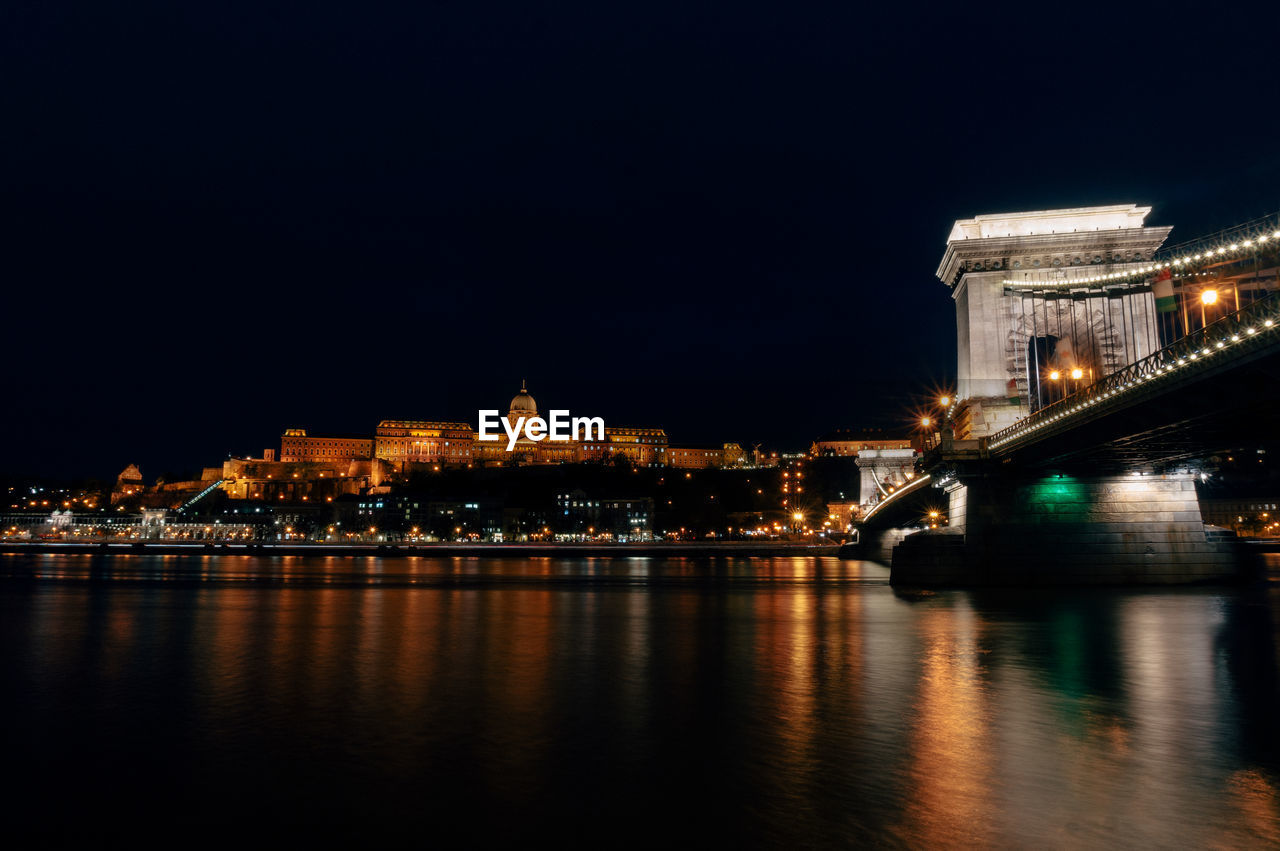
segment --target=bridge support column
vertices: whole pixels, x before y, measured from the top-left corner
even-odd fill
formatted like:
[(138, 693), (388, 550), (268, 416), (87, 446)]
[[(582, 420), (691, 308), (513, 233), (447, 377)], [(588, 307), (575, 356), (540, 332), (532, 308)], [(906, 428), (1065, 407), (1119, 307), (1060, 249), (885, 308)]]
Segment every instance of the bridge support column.
[(950, 490), (950, 525), (945, 532), (924, 532), (909, 536), (893, 549), (892, 582), (903, 585), (1183, 584), (1237, 581), (1250, 575), (1254, 565), (1229, 537), (1207, 533), (1201, 515), (1193, 478), (1190, 474), (1090, 477), (1051, 474), (1032, 477), (960, 477)]

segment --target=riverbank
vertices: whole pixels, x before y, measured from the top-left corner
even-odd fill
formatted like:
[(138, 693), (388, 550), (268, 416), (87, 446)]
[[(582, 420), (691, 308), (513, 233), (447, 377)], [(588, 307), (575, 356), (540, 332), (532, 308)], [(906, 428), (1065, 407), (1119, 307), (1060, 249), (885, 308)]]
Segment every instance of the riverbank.
[(7, 541), (0, 544), (0, 553), (126, 554), (133, 553), (200, 556), (205, 555), (360, 556), (392, 557), (425, 556), (493, 557), (498, 556), (614, 557), (775, 556), (835, 556), (840, 549), (837, 543), (815, 544), (776, 541), (756, 542), (747, 541), (653, 542), (618, 544), (600, 543), (456, 543), (450, 542), (382, 544), (293, 543), (147, 542)]

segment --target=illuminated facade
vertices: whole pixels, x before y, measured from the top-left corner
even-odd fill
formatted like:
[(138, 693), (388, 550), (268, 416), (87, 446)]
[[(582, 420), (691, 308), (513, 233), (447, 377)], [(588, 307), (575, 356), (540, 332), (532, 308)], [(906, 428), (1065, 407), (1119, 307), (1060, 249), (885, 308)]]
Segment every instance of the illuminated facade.
[[(607, 461), (621, 457), (640, 467), (667, 464), (667, 436), (661, 428), (605, 427), (603, 439), (559, 441), (531, 441), (522, 433), (513, 450), (508, 452), (505, 432), (495, 441), (480, 441), (477, 429), (464, 422), (384, 420), (378, 424), (373, 438), (340, 438), (308, 435), (305, 429), (288, 428), (281, 439), (280, 461), (285, 462), (334, 462), (376, 459), (388, 463), (395, 471), (406, 472), (415, 464), (438, 466), (514, 466)], [(535, 400), (524, 386), (511, 401), (505, 418), (513, 428), (520, 417), (527, 419), (540, 415)], [(734, 443), (717, 452), (717, 466), (728, 456), (731, 464), (739, 464), (738, 456), (746, 457)]]
[(398, 469), (403, 469), (410, 463), (464, 465), (472, 461), (473, 429), (468, 423), (424, 421), (384, 420), (377, 426), (374, 442), (374, 457), (389, 462)]
[(367, 438), (351, 438), (308, 436), (305, 429), (286, 429), (281, 441), (280, 462), (335, 462), (370, 458), (373, 451), (374, 441)]
[(865, 431), (837, 430), (819, 437), (810, 447), (810, 455), (814, 457), (857, 457), (862, 450), (887, 450), (912, 449), (910, 437), (893, 437), (882, 431), (874, 430)]
[(689, 469), (703, 469), (723, 466), (724, 449), (713, 447), (670, 447), (667, 452), (667, 465), (674, 468)]
[(648, 466), (665, 463), (668, 450), (665, 432), (661, 429), (651, 428), (605, 428), (605, 441), (585, 441), (578, 444), (577, 461), (606, 460), (611, 457), (622, 456), (638, 466)]
[(144, 483), (142, 475), (139, 469), (136, 465), (131, 464), (120, 473), (110, 496), (110, 501), (113, 505), (133, 498), (143, 493), (144, 489)]
[(235, 459), (225, 461), (221, 471), (223, 481), (221, 487), (229, 499), (258, 500), (271, 503), (303, 503), (326, 504), (345, 494), (356, 494), (381, 484), (380, 462), (363, 459), (324, 461), (270, 461), (263, 459)]

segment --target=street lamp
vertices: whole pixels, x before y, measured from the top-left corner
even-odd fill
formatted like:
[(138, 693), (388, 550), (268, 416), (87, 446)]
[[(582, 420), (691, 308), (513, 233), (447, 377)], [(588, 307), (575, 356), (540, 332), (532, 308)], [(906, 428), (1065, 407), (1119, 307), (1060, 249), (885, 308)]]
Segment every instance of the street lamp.
[(947, 395), (942, 395), (939, 400), (940, 405), (945, 408), (951, 404), (951, 398)]
[(1202, 318), (1201, 328), (1205, 327), (1207, 323), (1206, 308), (1215, 305), (1218, 300), (1218, 292), (1214, 289), (1207, 289), (1202, 291), (1200, 296), (1201, 306), (1201, 320)]
[(1071, 370), (1071, 378), (1078, 381), (1078, 380), (1082, 379), (1084, 373), (1082, 369), (1078, 367), (1076, 367)]

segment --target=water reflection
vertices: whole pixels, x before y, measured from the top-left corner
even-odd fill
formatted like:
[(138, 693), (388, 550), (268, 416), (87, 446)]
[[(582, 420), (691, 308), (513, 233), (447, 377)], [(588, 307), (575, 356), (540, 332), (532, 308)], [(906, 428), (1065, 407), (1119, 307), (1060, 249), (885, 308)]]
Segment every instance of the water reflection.
[(1251, 845), (1280, 843), (1280, 683), (1277, 661), (1280, 590), (1269, 588), (1144, 592), (953, 592), (897, 596), (877, 565), (812, 559), (440, 559), (156, 558), (128, 555), (0, 558), (0, 680), (9, 771), (26, 779), (5, 812), (20, 829), (82, 838), (162, 833), (177, 822), (232, 837), (257, 820), (287, 837), (393, 838), (412, 828), (434, 841), (515, 842), (546, 832), (570, 843), (672, 841), (749, 844), (1053, 845)]

